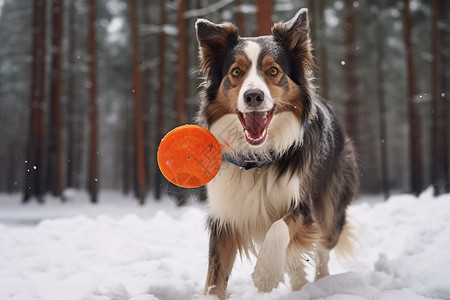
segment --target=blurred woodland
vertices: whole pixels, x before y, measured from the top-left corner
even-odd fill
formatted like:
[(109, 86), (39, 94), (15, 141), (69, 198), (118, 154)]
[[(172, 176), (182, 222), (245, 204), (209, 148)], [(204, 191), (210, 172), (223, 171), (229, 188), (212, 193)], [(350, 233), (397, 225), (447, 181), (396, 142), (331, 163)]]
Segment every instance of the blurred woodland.
[(66, 188), (86, 189), (96, 203), (99, 189), (114, 189), (134, 194), (140, 202), (169, 194), (183, 201), (188, 195), (201, 194), (201, 190), (184, 190), (168, 184), (160, 175), (156, 162), (156, 151), (162, 136), (177, 125), (194, 122), (200, 82), (194, 23), (200, 17), (216, 22), (229, 21), (237, 25), (241, 36), (269, 34), (273, 22), (290, 19), (302, 6), (309, 9), (312, 41), (317, 64), (316, 81), (321, 96), (327, 99), (356, 144), (361, 172), (361, 193), (389, 194), (404, 192), (418, 194), (430, 185), (435, 186), (435, 193), (450, 192), (449, 165), (450, 2), (446, 0), (327, 0), (220, 0), (89, 0), (81, 1), (59, 0), (0, 0), (0, 192), (21, 192), (24, 202), (32, 200), (42, 201), (45, 193), (63, 197)]

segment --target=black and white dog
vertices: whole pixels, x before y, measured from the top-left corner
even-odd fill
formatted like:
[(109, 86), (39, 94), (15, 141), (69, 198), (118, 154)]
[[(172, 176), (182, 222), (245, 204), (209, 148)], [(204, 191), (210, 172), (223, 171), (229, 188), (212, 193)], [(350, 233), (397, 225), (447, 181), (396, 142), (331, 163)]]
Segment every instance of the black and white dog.
[(307, 10), (302, 8), (291, 20), (274, 24), (271, 35), (258, 37), (240, 37), (236, 28), (230, 23), (215, 24), (205, 19), (199, 19), (196, 24), (201, 66), (204, 81), (201, 106), (198, 118), (200, 124), (211, 131), (221, 143), (224, 160), (219, 174), (207, 187), (210, 210), (208, 224), (210, 231), (209, 266), (204, 294), (216, 295), (222, 299), (227, 297), (227, 283), (238, 251), (242, 254), (254, 253), (258, 258), (252, 277), (255, 285), (260, 292), (269, 292), (283, 282), (285, 271), (289, 274), (293, 290), (298, 290), (306, 283), (304, 265), (308, 256), (313, 255), (316, 267), (316, 279), (328, 275), (328, 262), (330, 250), (346, 238), (346, 208), (357, 195), (358, 185), (358, 169), (352, 144), (337, 122), (328, 105), (319, 98), (312, 83), (314, 62), (311, 51)]

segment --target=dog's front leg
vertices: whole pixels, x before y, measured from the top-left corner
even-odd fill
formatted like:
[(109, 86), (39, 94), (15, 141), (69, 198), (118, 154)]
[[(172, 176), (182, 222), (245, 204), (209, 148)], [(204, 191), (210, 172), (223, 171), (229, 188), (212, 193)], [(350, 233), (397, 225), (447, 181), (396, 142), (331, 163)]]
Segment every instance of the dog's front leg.
[(264, 241), (258, 254), (257, 261), (252, 277), (253, 281), (259, 292), (269, 292), (278, 287), (280, 283), (284, 281), (286, 258), (286, 252), (291, 241), (295, 240), (301, 244), (306, 248), (317, 236), (317, 232), (313, 223), (308, 206), (301, 204), (282, 218), (273, 223), (266, 235)]
[(286, 251), (290, 241), (289, 227), (284, 220), (281, 219), (273, 223), (266, 235), (264, 242), (258, 254), (257, 261), (252, 277), (253, 281), (259, 292), (269, 292), (278, 287), (279, 283), (284, 281)]
[(229, 277), (236, 257), (238, 246), (238, 236), (228, 227), (223, 226), (219, 228), (216, 224), (211, 224), (210, 228), (209, 257), (209, 261), (207, 277), (204, 294), (207, 295), (214, 295), (224, 300), (227, 296), (226, 290)]

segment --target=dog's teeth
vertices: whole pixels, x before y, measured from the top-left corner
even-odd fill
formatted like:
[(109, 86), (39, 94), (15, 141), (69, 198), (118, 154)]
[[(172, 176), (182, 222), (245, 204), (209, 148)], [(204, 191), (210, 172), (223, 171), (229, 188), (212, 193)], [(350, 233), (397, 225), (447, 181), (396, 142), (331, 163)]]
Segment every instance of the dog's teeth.
[(267, 129), (264, 129), (264, 130), (259, 138), (255, 139), (256, 138), (251, 137), (250, 133), (246, 130), (244, 130), (245, 134), (248, 139), (252, 141), (257, 142), (261, 141), (266, 135), (267, 133)]

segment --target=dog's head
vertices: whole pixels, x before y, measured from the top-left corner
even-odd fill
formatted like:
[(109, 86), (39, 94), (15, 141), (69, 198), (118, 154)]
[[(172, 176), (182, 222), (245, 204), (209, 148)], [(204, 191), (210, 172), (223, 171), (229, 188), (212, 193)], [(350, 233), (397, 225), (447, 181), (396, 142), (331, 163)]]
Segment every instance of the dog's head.
[(230, 23), (215, 24), (205, 19), (199, 19), (196, 23), (197, 37), (199, 44), (201, 71), (205, 77), (203, 100), (199, 117), (201, 122), (212, 131), (224, 148), (230, 148), (234, 151), (248, 151), (285, 150), (295, 142), (301, 142), (303, 126), (307, 121), (313, 107), (314, 88), (311, 82), (313, 65), (309, 35), (307, 9), (302, 9), (291, 20), (275, 24), (272, 29), (272, 35), (248, 38), (239, 36), (237, 29)]

